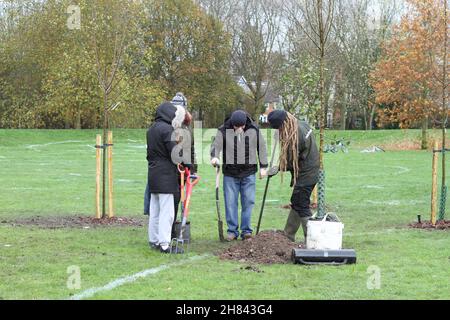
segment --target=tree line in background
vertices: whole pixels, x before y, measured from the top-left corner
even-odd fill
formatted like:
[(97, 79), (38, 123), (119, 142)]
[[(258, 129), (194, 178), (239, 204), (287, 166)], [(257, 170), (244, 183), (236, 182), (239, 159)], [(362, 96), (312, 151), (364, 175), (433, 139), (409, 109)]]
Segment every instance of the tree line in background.
[[(259, 0), (155, 0), (123, 1), (113, 0), (8, 0), (0, 2), (0, 128), (55, 128), (148, 127), (156, 107), (180, 90), (187, 96), (194, 115), (208, 127), (219, 125), (229, 112), (241, 105), (256, 119), (270, 106), (282, 107), (320, 128), (359, 129), (413, 127), (446, 126), (448, 111), (448, 49), (448, 16), (445, 9), (445, 0), (409, 0), (405, 2), (382, 0), (291, 0), (281, 1)], [(78, 12), (80, 18), (78, 29), (76, 23)]]

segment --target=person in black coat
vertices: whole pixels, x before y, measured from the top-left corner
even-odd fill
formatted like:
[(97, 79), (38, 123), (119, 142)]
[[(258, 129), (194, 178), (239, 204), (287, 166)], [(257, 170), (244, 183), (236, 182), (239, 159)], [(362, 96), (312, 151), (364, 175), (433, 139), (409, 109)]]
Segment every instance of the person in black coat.
[(164, 253), (170, 252), (171, 232), (175, 214), (175, 197), (179, 197), (180, 191), (178, 180), (178, 171), (177, 164), (183, 162), (175, 150), (177, 146), (178, 136), (177, 132), (181, 129), (182, 124), (185, 119), (186, 112), (184, 108), (180, 106), (175, 106), (169, 102), (165, 102), (157, 108), (155, 121), (151, 127), (147, 130), (147, 150), (148, 172), (148, 180), (149, 190), (151, 194), (150, 205), (149, 230), (148, 228), (150, 246), (159, 250)]
[[(192, 128), (191, 129), (192, 116), (188, 110), (188, 102), (186, 98), (182, 92), (177, 92), (173, 98), (171, 102), (174, 106), (181, 106), (185, 109), (186, 113), (185, 118), (183, 122), (182, 128), (186, 130), (183, 131), (187, 144), (182, 147), (187, 151), (186, 154), (191, 156), (189, 158), (185, 158), (184, 163), (190, 164), (192, 172), (191, 173), (195, 175), (197, 171), (198, 166), (197, 165), (194, 144), (194, 136)], [(176, 230), (177, 218), (180, 201), (180, 195), (174, 195), (175, 214), (174, 221), (172, 229), (172, 239), (177, 237)], [(151, 198), (148, 181), (146, 187), (144, 198), (144, 215), (149, 215), (150, 207), (150, 198)], [(180, 182), (180, 175), (178, 171), (178, 182)]]
[(291, 187), (294, 187), (291, 199), (291, 210), (288, 217), (284, 231), (288, 238), (295, 242), (295, 236), (301, 224), (302, 226), (305, 238), (307, 233), (307, 222), (312, 216), (310, 208), (310, 197), (313, 190), (318, 181), (320, 164), (319, 159), (319, 153), (312, 128), (306, 122), (297, 120), (293, 115), (283, 110), (274, 110), (268, 116), (268, 120), (271, 127), (279, 130), (279, 135), (281, 148), (280, 153), (279, 168), (270, 168), (268, 175), (272, 176), (278, 173), (278, 169), (281, 171), (289, 171), (291, 174)]
[[(217, 134), (211, 148), (211, 164), (217, 167), (220, 163), (220, 155), (222, 152), (223, 160), (223, 167), (222, 171), (224, 176), (223, 182), (226, 218), (228, 227), (227, 234), (227, 240), (230, 241), (237, 239), (240, 235), (242, 239), (248, 239), (252, 237), (251, 220), (251, 215), (255, 200), (255, 196), (256, 174), (258, 170), (258, 162), (260, 167), (260, 173), (261, 177), (267, 176), (267, 155), (266, 144), (258, 127), (247, 113), (241, 110), (236, 110), (230, 117), (226, 119), (223, 125), (218, 128)], [(240, 232), (239, 234), (238, 205), (239, 194), (240, 195), (242, 211), (241, 215)]]

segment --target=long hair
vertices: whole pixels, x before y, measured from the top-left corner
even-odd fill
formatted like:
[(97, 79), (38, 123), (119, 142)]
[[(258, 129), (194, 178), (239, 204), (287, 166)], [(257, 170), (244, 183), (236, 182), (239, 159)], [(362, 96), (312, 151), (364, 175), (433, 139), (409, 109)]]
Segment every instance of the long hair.
[(298, 121), (291, 113), (287, 112), (287, 117), (283, 124), (279, 130), (280, 147), (279, 168), (281, 172), (288, 171), (292, 170), (294, 186), (296, 182), (299, 174), (298, 149)]

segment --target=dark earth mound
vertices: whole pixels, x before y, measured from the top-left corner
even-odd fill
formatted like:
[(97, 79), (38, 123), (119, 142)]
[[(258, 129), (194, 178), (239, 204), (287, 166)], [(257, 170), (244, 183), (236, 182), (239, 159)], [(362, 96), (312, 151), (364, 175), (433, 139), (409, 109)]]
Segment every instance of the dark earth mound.
[(450, 221), (443, 221), (445, 220), (436, 222), (436, 225), (432, 225), (432, 223), (427, 221), (428, 222), (416, 223), (418, 222), (408, 225), (412, 228), (420, 229), (437, 230), (450, 230)]
[(1, 223), (8, 224), (14, 226), (35, 226), (41, 228), (48, 229), (71, 228), (83, 228), (85, 229), (103, 227), (119, 227), (126, 226), (141, 227), (145, 225), (145, 218), (133, 218), (117, 217), (101, 219), (97, 219), (89, 216), (56, 216), (48, 217), (36, 216), (34, 217), (24, 218), (7, 221), (8, 220), (1, 221)]
[(265, 231), (261, 232), (256, 236), (250, 239), (244, 241), (238, 240), (237, 243), (228, 248), (219, 255), (220, 259), (235, 260), (244, 263), (252, 263), (269, 264), (280, 263), (282, 264), (291, 263), (291, 254), (293, 248), (298, 248), (299, 244), (291, 241), (284, 235), (283, 231)]

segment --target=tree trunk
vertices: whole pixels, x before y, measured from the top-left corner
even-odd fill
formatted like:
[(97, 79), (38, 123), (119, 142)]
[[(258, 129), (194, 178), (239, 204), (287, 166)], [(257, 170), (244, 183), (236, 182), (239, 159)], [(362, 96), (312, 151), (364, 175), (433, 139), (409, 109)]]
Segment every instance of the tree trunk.
[(67, 111), (64, 118), (64, 128), (66, 129), (70, 129), (71, 127), (71, 115), (69, 111)]
[(364, 130), (367, 130), (368, 128), (367, 110), (368, 109), (364, 108), (363, 113)]
[(340, 121), (340, 129), (344, 131), (346, 130), (346, 104), (344, 103), (342, 103), (340, 107), (340, 112), (341, 116)]
[(106, 218), (106, 201), (105, 197), (106, 181), (106, 153), (107, 135), (106, 135), (108, 123), (107, 115), (108, 101), (108, 94), (106, 89), (104, 89), (104, 100), (103, 121), (103, 153), (102, 184), (102, 219)]
[(76, 117), (75, 121), (76, 119), (75, 125), (75, 129), (81, 129), (81, 111), (77, 111), (76, 113)]
[(369, 130), (372, 130), (373, 128), (373, 123), (375, 115), (375, 104), (374, 104), (371, 109), (370, 116)]
[(427, 135), (428, 125), (428, 117), (426, 116), (422, 121), (422, 132), (421, 149), (423, 150), (427, 150), (428, 146), (428, 139)]
[[(448, 54), (447, 56), (448, 48), (448, 37), (447, 28), (445, 28), (444, 42), (443, 63), (443, 70), (442, 93), (442, 110), (443, 114), (442, 137), (442, 150), (443, 148), (442, 157), (442, 188), (444, 188), (446, 184), (446, 154), (445, 150), (446, 146), (446, 129), (448, 121), (447, 93), (448, 83), (447, 76), (447, 72)], [(444, 3), (444, 18), (445, 24), (448, 20), (448, 5), (446, 0)]]

